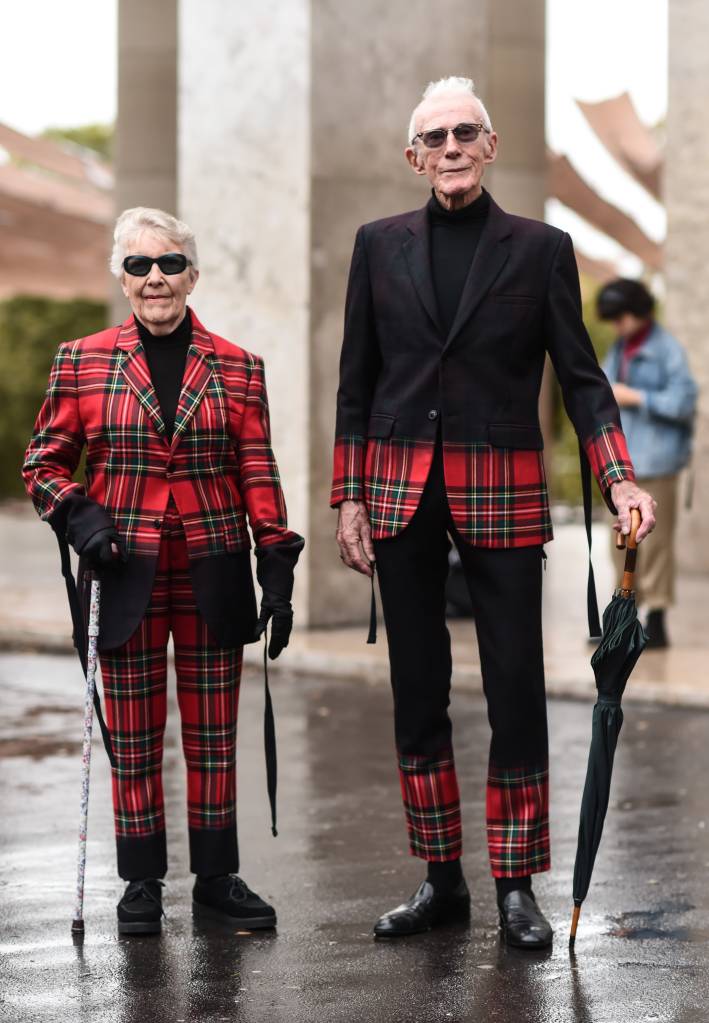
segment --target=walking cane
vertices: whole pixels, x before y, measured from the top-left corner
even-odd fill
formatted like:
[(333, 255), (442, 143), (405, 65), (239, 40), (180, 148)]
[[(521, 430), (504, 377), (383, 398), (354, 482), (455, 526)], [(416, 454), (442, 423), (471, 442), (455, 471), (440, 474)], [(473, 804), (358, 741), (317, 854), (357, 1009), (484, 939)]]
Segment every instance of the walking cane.
[(86, 864), (86, 845), (92, 735), (95, 683), (97, 660), (97, 641), (99, 629), (100, 581), (92, 574), (91, 583), (88, 633), (86, 687), (84, 710), (84, 730), (83, 737), (82, 770), (77, 877), (75, 910), (70, 932), (75, 935), (83, 935), (84, 931), (83, 909), (85, 868)]

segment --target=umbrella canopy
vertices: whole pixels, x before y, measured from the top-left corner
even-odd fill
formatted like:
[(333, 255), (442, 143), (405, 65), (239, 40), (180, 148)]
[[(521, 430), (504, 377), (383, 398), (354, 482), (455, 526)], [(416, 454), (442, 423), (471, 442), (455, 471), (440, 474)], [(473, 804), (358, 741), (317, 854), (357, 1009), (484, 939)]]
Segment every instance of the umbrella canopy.
[(573, 885), (574, 909), (570, 940), (573, 948), (581, 906), (588, 892), (608, 807), (614, 756), (623, 720), (621, 701), (628, 679), (646, 643), (646, 638), (638, 617), (633, 585), (637, 553), (636, 533), (640, 523), (640, 513), (633, 509), (631, 532), (628, 538), (624, 574), (621, 584), (604, 613), (601, 641), (591, 660), (598, 692), (598, 698), (593, 711), (591, 744), (580, 815), (579, 833)]

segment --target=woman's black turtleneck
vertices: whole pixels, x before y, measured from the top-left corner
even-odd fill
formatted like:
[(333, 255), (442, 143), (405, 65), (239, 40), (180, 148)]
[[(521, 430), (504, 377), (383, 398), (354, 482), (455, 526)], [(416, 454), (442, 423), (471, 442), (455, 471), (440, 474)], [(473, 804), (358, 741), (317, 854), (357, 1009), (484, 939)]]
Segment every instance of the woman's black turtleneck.
[(136, 317), (136, 324), (145, 353), (152, 381), (160, 406), (168, 440), (172, 439), (174, 425), (184, 374), (187, 352), (190, 344), (192, 328), (190, 314), (188, 310), (185, 316), (177, 328), (169, 334), (161, 336), (153, 335), (145, 325)]
[(482, 194), (471, 203), (457, 210), (447, 210), (432, 192), (428, 205), (432, 277), (442, 326), (446, 336), (452, 327), (460, 301), (464, 285), (484, 227), (490, 206), (490, 195), (484, 189)]

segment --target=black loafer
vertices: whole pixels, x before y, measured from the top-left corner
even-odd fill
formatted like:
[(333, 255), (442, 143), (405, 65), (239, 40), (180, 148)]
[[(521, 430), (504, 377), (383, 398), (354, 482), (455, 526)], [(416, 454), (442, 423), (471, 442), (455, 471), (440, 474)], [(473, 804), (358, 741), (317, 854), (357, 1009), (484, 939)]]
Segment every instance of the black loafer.
[(536, 950), (548, 947), (552, 943), (553, 933), (551, 926), (544, 916), (532, 895), (524, 891), (516, 890), (507, 894), (499, 908), (501, 926), (505, 942), (509, 946), (530, 950)]
[(123, 895), (117, 906), (118, 930), (119, 934), (138, 934), (161, 933), (161, 921), (164, 914), (162, 907), (162, 894), (163, 882), (156, 879), (144, 879), (129, 882)]
[(240, 877), (231, 874), (210, 878), (197, 877), (193, 890), (193, 912), (198, 916), (228, 921), (246, 929), (260, 929), (275, 928), (277, 921), (275, 910), (250, 889)]
[(468, 919), (470, 914), (470, 897), (466, 882), (462, 880), (452, 892), (439, 895), (431, 883), (425, 880), (414, 895), (409, 900), (381, 917), (374, 926), (374, 936), (389, 938), (406, 936), (427, 931), (434, 927), (454, 922)]

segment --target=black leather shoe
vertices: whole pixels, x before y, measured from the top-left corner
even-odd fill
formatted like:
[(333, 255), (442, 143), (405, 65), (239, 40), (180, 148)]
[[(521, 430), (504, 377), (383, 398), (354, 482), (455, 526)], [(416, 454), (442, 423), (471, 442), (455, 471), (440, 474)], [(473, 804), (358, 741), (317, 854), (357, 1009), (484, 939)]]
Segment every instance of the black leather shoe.
[(197, 877), (193, 889), (193, 909), (196, 915), (235, 923), (246, 929), (261, 929), (274, 928), (277, 922), (275, 910), (250, 889), (238, 875), (229, 874), (211, 878)]
[(452, 892), (438, 895), (431, 882), (425, 880), (414, 895), (409, 900), (381, 917), (374, 926), (374, 934), (378, 937), (400, 937), (427, 931), (434, 927), (457, 921), (468, 919), (470, 914), (470, 897), (466, 882), (462, 880)]
[(507, 894), (499, 908), (501, 926), (505, 942), (509, 946), (530, 950), (536, 950), (548, 947), (552, 943), (553, 933), (551, 926), (544, 916), (532, 895), (524, 891), (516, 890)]
[(140, 934), (161, 933), (161, 921), (164, 914), (162, 907), (162, 892), (163, 882), (156, 879), (144, 879), (129, 882), (123, 895), (117, 906), (118, 928), (119, 934), (142, 933)]

